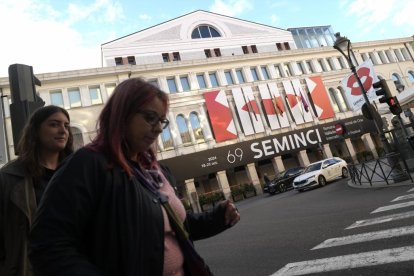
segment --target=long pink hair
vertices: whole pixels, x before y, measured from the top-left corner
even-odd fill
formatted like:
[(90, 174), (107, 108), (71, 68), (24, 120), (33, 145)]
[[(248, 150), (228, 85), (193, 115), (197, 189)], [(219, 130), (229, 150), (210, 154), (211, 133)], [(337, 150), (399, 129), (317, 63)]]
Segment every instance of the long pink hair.
[[(144, 106), (157, 97), (164, 103), (165, 111), (167, 111), (169, 102), (168, 95), (153, 85), (139, 78), (131, 78), (120, 83), (116, 88), (101, 112), (97, 122), (97, 135), (87, 147), (93, 150), (101, 152), (108, 156), (112, 163), (118, 165), (124, 169), (131, 178), (132, 170), (127, 160), (128, 145), (125, 136), (127, 124), (134, 114)], [(151, 162), (156, 162), (156, 148), (150, 148), (147, 153), (149, 155)], [(139, 156), (141, 160), (146, 162), (147, 157)]]

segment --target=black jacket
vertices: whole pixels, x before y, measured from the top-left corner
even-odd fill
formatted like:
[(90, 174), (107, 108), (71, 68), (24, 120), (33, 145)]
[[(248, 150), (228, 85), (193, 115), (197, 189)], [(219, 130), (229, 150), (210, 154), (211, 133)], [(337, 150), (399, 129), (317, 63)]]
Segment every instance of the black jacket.
[[(79, 150), (63, 164), (52, 179), (43, 196), (31, 231), (29, 256), (36, 276), (44, 276), (90, 276), (94, 275), (117, 276), (152, 276), (163, 275), (164, 234), (163, 215), (157, 198), (141, 185), (136, 185), (120, 167), (111, 168), (105, 156), (85, 148)], [(210, 213), (187, 215), (185, 223), (192, 239), (196, 240), (209, 237), (225, 230), (223, 208), (219, 207)], [(173, 181), (171, 174), (166, 177)]]
[(27, 256), (27, 239), (34, 214), (37, 207), (36, 198), (32, 178), (20, 161), (17, 159), (10, 162), (0, 169), (0, 275), (15, 276), (28, 276), (32, 275), (30, 265)]

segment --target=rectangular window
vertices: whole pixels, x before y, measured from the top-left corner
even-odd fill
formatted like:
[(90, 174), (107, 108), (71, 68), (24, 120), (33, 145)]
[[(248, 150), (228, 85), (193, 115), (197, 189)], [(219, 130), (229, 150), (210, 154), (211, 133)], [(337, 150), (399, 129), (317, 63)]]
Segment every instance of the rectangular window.
[(241, 83), (245, 83), (245, 80), (241, 69), (237, 69), (236, 71), (237, 79), (238, 77), (238, 81), (241, 85)]
[(304, 74), (304, 70), (301, 62), (297, 62), (297, 67), (300, 73), (303, 74)]
[(68, 91), (68, 93), (70, 105), (71, 108), (78, 107), (79, 107), (82, 105), (81, 100), (79, 88), (69, 88)]
[(256, 69), (257, 68), (250, 68), (253, 80), (254, 81), (258, 81), (259, 79)]
[(167, 53), (162, 53), (162, 57), (164, 62), (169, 62), (170, 61), (169, 54)]
[(276, 43), (276, 46), (278, 51), (282, 51), (283, 49), (282, 44), (280, 43)]
[(116, 86), (116, 84), (106, 84), (105, 87), (108, 98), (109, 97), (111, 96)]
[(100, 87), (98, 86), (91, 86), (93, 87), (89, 87), (89, 93), (92, 105), (101, 104), (103, 103), (101, 94)]
[(293, 75), (290, 67), (288, 64), (284, 64), (283, 66), (284, 72), (286, 75), (287, 76), (291, 76)]
[(158, 88), (159, 88), (159, 85), (157, 79), (152, 79), (154, 80), (148, 80), (148, 84), (149, 83), (154, 86)]
[(311, 61), (306, 61), (306, 65), (308, 70), (310, 73), (314, 73), (314, 72)]
[(324, 65), (323, 64), (323, 63), (321, 59), (318, 59), (317, 61), (320, 66), (323, 72), (324, 71), (325, 73), (326, 69)]
[(279, 64), (276, 64), (274, 67), (276, 72), (276, 76), (277, 78), (281, 78), (282, 76), (281, 69)]
[(224, 71), (227, 82), (228, 85), (233, 85), (234, 83), (234, 81), (230, 71), (225, 71), (225, 73)]
[(337, 58), (339, 65), (340, 68), (338, 69), (344, 69), (345, 67), (344, 68), (343, 63), (341, 57), (339, 57)]
[(170, 93), (177, 93), (178, 89), (177, 91), (177, 86), (175, 80), (175, 78), (173, 77), (171, 78), (167, 78), (167, 82), (169, 89)]
[(205, 55), (207, 58), (211, 58), (212, 57), (211, 50), (209, 49), (205, 49), (204, 51)]
[(207, 87), (206, 82), (204, 76), (204, 74), (198, 74), (197, 77), (197, 79), (199, 86), (200, 89), (203, 89)]
[(50, 91), (51, 104), (54, 105), (62, 107), (64, 107), (63, 100), (62, 91), (60, 90)]
[(404, 60), (403, 56), (402, 56), (400, 51), (398, 50), (400, 49), (394, 49), (394, 53), (396, 57), (397, 61), (404, 61)]
[(123, 61), (122, 57), (117, 57), (116, 56), (115, 61), (116, 66), (121, 65), (123, 65)]
[(288, 42), (284, 42), (284, 46), (285, 50), (290, 50), (291, 49), (289, 43)]
[(190, 88), (189, 81), (187, 76), (181, 76), (180, 79), (181, 84), (183, 89), (183, 91), (190, 91)]
[(221, 57), (221, 52), (219, 48), (215, 48), (214, 51), (215, 56), (217, 57)]
[(264, 80), (268, 80), (270, 78), (269, 75), (268, 71), (266, 66), (261, 66), (261, 69)]
[(328, 70), (332, 71), (332, 69), (333, 71), (335, 67), (333, 63), (331, 58), (328, 58), (327, 61), (328, 66)]
[(181, 60), (179, 52), (173, 52), (173, 61), (180, 61)]
[(209, 76), (212, 87), (217, 87), (219, 86), (218, 83), (217, 77), (215, 72), (211, 73), (209, 73)]
[(251, 49), (252, 53), (258, 53), (256, 45), (251, 45)]
[(135, 56), (129, 56), (127, 57), (128, 63), (128, 64), (132, 65), (136, 65), (136, 63)]
[(248, 54), (249, 53), (248, 48), (247, 46), (242, 46), (242, 49), (244, 54)]

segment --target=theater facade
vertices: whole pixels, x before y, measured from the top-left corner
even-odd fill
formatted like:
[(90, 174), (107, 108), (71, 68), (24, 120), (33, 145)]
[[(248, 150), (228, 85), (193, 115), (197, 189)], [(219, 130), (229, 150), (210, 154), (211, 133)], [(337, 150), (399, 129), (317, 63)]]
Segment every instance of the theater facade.
[[(46, 104), (54, 104), (66, 108), (70, 114), (76, 147), (81, 147), (94, 137), (97, 116), (117, 84), (128, 78), (139, 77), (146, 79), (169, 94), (170, 106), (168, 117), (170, 124), (159, 137), (158, 144), (158, 156), (161, 162), (169, 166), (177, 178), (180, 194), (190, 202), (195, 210), (199, 208), (197, 200), (199, 195), (221, 190), (227, 198), (231, 196), (231, 187), (247, 183), (253, 184), (257, 193), (261, 193), (264, 172), (271, 177), (291, 167), (308, 164), (327, 157), (338, 156), (350, 162), (360, 162), (359, 157), (368, 152), (375, 157), (381, 154), (383, 147), (372, 122), (361, 115), (361, 111), (353, 111), (345, 96), (345, 89), (340, 82), (352, 73), (345, 59), (332, 47), (335, 38), (331, 26), (323, 26), (283, 29), (205, 11), (196, 11), (101, 45), (102, 53), (102, 67), (40, 74), (35, 74), (42, 84), (37, 90)], [(371, 61), (377, 77), (387, 80), (391, 86), (401, 84), (407, 87), (414, 83), (413, 37), (353, 43), (356, 65)], [(15, 158), (9, 111), (10, 93), (8, 78), (0, 78), (0, 86), (4, 96), (8, 159)], [(392, 116), (385, 113), (383, 121), (389, 122)]]

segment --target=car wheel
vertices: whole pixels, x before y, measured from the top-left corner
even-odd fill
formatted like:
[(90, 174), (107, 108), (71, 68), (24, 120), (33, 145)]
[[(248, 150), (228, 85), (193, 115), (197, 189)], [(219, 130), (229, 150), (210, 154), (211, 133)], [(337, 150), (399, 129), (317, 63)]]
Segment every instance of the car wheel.
[(344, 167), (343, 169), (342, 167), (342, 178), (347, 178), (349, 174), (348, 171), (348, 169)]
[(324, 176), (320, 175), (318, 178), (318, 182), (320, 186), (325, 186), (326, 184), (326, 180)]
[(269, 188), (269, 194), (273, 195), (277, 192), (276, 191), (274, 187), (270, 187), (272, 188)]
[(285, 192), (287, 188), (285, 183), (281, 183), (278, 185), (278, 189), (280, 193), (281, 193)]

